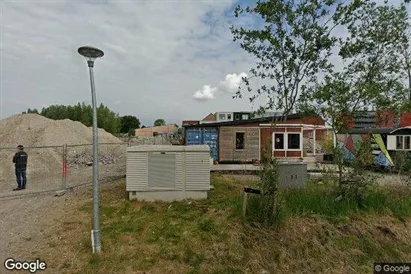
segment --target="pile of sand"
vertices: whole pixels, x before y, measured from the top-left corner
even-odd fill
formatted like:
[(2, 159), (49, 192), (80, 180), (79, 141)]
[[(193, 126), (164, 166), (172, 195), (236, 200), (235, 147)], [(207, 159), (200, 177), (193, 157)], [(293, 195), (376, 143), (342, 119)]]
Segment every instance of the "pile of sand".
[[(0, 183), (14, 178), (14, 167), (12, 162), (12, 158), (15, 152), (15, 147), (20, 144), (26, 147), (26, 151), (29, 156), (28, 175), (48, 178), (61, 176), (62, 162), (63, 151), (61, 147), (53, 148), (30, 148), (30, 147), (53, 146), (92, 144), (92, 128), (86, 126), (79, 122), (68, 120), (52, 120), (36, 114), (21, 114), (12, 116), (4, 120), (0, 120)], [(85, 166), (92, 155), (91, 146), (84, 146), (82, 147), (69, 147), (68, 152), (69, 162), (72, 162), (71, 158), (78, 157), (78, 154), (83, 155), (88, 159), (80, 163)], [(123, 143), (119, 139), (102, 129), (99, 129), (98, 135), (99, 139), (99, 143)], [(120, 157), (120, 150), (114, 146), (100, 145), (100, 158), (107, 162), (105, 154), (111, 154), (109, 163), (113, 162), (111, 158), (115, 157), (112, 152), (117, 150), (117, 156)], [(10, 149), (1, 149), (2, 148), (12, 148)]]
[[(0, 147), (16, 147), (19, 143), (26, 147), (37, 146), (58, 146), (66, 144), (70, 145), (87, 144), (92, 144), (92, 129), (86, 126), (81, 123), (66, 119), (67, 120), (52, 120), (36, 114), (21, 114), (19, 115), (15, 115), (3, 120), (0, 120)], [(117, 143), (121, 142), (118, 138), (100, 128), (98, 132), (99, 143)]]

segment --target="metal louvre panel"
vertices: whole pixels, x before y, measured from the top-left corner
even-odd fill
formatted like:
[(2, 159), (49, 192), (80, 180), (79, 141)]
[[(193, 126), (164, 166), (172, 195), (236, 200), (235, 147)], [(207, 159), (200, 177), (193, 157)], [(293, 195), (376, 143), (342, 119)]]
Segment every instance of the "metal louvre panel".
[(171, 152), (162, 154), (157, 152), (152, 152), (148, 154), (148, 188), (161, 188), (176, 189), (176, 153)]
[(185, 186), (186, 190), (210, 190), (210, 160), (209, 153), (199, 152), (186, 152), (185, 159)]
[(183, 188), (183, 180), (184, 176), (183, 171), (183, 163), (184, 153), (182, 152), (178, 152), (180, 153), (176, 153), (176, 167), (175, 171), (176, 176), (175, 178), (176, 180), (175, 185), (177, 190), (182, 190)]
[(126, 191), (136, 191), (140, 189), (144, 189), (147, 188), (147, 179), (148, 175), (147, 170), (147, 152), (131, 153), (129, 152), (127, 156), (126, 177)]

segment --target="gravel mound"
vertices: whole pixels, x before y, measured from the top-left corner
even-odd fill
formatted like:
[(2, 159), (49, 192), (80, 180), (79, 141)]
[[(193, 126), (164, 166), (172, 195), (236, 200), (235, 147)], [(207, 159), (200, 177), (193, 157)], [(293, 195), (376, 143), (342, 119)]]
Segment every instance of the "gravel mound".
[[(26, 147), (37, 146), (60, 146), (66, 144), (71, 145), (88, 144), (92, 144), (92, 128), (87, 127), (79, 122), (66, 119), (64, 120), (52, 120), (37, 114), (18, 114), (10, 117), (6, 119), (0, 120), (0, 147), (16, 147), (19, 143)], [(98, 129), (99, 143), (117, 143), (121, 142), (118, 138), (107, 132), (103, 129)]]
[[(70, 120), (52, 120), (37, 114), (19, 114), (0, 121), (0, 149), (0, 168), (0, 187), (11, 182), (14, 184), (14, 167), (12, 160), (17, 145), (22, 144), (29, 156), (29, 162), (27, 171), (31, 181), (36, 180), (40, 181), (51, 180), (55, 181), (61, 177), (63, 151), (61, 146), (68, 144), (68, 158), (69, 166), (76, 166), (76, 169), (89, 165), (92, 160), (92, 128), (84, 126), (82, 123)], [(99, 153), (100, 163), (104, 165), (112, 164), (125, 157), (125, 145), (105, 145), (101, 144), (99, 148)], [(122, 143), (122, 141), (116, 137), (102, 129), (98, 130), (99, 143)], [(57, 146), (54, 148), (29, 148), (32, 147), (40, 147), (42, 146)], [(84, 145), (88, 146), (74, 146), (72, 145)]]

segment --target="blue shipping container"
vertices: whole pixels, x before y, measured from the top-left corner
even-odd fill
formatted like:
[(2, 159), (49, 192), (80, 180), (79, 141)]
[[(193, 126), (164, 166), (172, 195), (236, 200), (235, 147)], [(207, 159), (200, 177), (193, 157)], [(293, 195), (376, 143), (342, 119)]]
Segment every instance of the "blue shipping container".
[(218, 129), (216, 128), (204, 128), (203, 139), (203, 144), (208, 145), (210, 148), (211, 152), (211, 156), (214, 160), (218, 160)]
[(186, 129), (186, 145), (208, 145), (210, 148), (211, 152), (211, 156), (214, 160), (218, 160), (218, 128), (190, 128)]
[(202, 130), (199, 128), (189, 128), (187, 129), (186, 130), (186, 145), (201, 145), (202, 139)]

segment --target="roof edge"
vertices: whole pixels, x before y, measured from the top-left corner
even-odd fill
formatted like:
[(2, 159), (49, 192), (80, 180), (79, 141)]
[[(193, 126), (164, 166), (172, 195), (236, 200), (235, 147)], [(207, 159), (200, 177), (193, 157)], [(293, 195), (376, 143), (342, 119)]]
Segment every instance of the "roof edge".
[[(280, 122), (284, 121), (284, 116), (270, 116), (268, 117), (264, 117), (245, 120), (233, 121), (229, 121), (217, 122), (207, 123), (196, 125), (184, 125), (182, 126), (186, 128), (205, 127), (213, 127), (224, 126), (237, 125), (255, 123), (259, 123), (257, 124), (263, 123), (270, 122), (274, 120), (274, 122)], [(298, 113), (294, 114), (287, 115), (287, 119), (309, 118), (319, 118), (323, 119), (320, 116), (316, 115), (309, 115), (305, 116), (304, 113)]]

